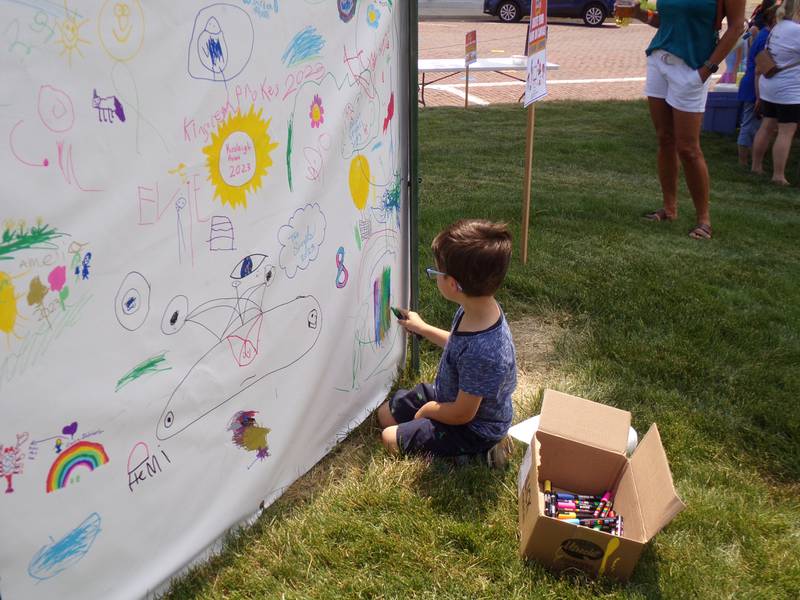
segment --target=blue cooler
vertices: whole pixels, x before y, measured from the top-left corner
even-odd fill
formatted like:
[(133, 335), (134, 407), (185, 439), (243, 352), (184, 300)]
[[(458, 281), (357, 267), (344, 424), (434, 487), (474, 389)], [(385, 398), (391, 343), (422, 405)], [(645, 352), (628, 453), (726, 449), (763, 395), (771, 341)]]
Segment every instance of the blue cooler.
[(736, 84), (719, 84), (708, 95), (702, 125), (702, 130), (726, 134), (734, 134), (739, 123), (740, 103), (737, 98), (738, 91)]

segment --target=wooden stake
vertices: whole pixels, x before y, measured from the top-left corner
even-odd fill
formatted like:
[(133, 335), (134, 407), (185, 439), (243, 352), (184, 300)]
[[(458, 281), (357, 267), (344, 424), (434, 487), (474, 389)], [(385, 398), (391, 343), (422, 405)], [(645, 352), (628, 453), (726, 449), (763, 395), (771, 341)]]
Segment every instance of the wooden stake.
[(528, 108), (526, 139), (525, 167), (521, 238), (521, 261), (523, 265), (527, 263), (528, 243), (528, 234), (530, 214), (530, 205), (532, 181), (532, 171), (534, 144), (535, 114), (534, 109), (536, 103), (531, 103)]
[(469, 84), (469, 64), (467, 64), (466, 67), (466, 77), (465, 96), (464, 107), (467, 108), (468, 106)]

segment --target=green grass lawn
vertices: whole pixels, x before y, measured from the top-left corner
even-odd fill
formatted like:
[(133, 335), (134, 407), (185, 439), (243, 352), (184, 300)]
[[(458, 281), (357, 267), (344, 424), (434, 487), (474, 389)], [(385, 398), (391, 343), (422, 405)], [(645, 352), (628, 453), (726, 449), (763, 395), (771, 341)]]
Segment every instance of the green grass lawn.
[[(797, 598), (800, 583), (800, 188), (780, 189), (737, 168), (734, 138), (704, 134), (703, 145), (712, 176), (713, 242), (693, 241), (686, 235), (694, 221), (692, 204), (683, 186), (678, 223), (645, 223), (639, 216), (661, 204), (655, 172), (655, 137), (643, 102), (626, 103), (548, 103), (537, 106), (535, 175), (528, 265), (515, 260), (499, 298), (510, 320), (532, 329), (557, 321), (560, 333), (546, 355), (547, 368), (528, 372), (517, 396), (517, 422), (538, 412), (543, 387), (550, 387), (629, 410), (639, 433), (658, 422), (678, 492), (689, 507), (649, 544), (629, 584), (564, 578), (518, 558), (516, 478), (521, 448), (507, 472), (388, 457), (380, 445), (373, 417), (267, 510), (254, 527), (231, 537), (223, 553), (174, 584), (169, 598)], [(420, 114), (420, 211), (421, 267), (431, 263), (430, 240), (442, 226), (460, 217), (477, 217), (508, 221), (517, 237), (521, 210), (525, 112), (514, 106), (476, 110), (428, 109)], [(434, 284), (422, 280), (421, 312), (428, 321), (447, 328), (455, 308), (439, 297)], [(422, 377), (435, 373), (438, 351), (422, 348)], [(797, 184), (800, 155), (796, 147), (788, 177)]]

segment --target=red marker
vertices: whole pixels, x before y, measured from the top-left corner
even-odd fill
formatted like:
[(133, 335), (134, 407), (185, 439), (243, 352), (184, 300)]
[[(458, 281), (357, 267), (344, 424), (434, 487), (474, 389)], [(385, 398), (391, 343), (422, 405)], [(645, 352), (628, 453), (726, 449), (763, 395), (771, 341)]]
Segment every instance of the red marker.
[(610, 499), (611, 495), (611, 491), (606, 491), (602, 497), (598, 505), (593, 514), (595, 518), (599, 517), (605, 505)]

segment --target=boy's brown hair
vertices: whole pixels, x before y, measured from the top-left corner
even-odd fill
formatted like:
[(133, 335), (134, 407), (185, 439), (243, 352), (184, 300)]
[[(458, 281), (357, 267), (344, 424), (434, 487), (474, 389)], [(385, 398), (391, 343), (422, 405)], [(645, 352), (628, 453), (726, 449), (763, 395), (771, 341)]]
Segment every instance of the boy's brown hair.
[(505, 223), (497, 223), (486, 220), (462, 219), (452, 224), (438, 234), (434, 239), (431, 246), (438, 268), (454, 278), (459, 284), (464, 294), (475, 297), (493, 295), (503, 282), (510, 262), (512, 246), (511, 235)]

